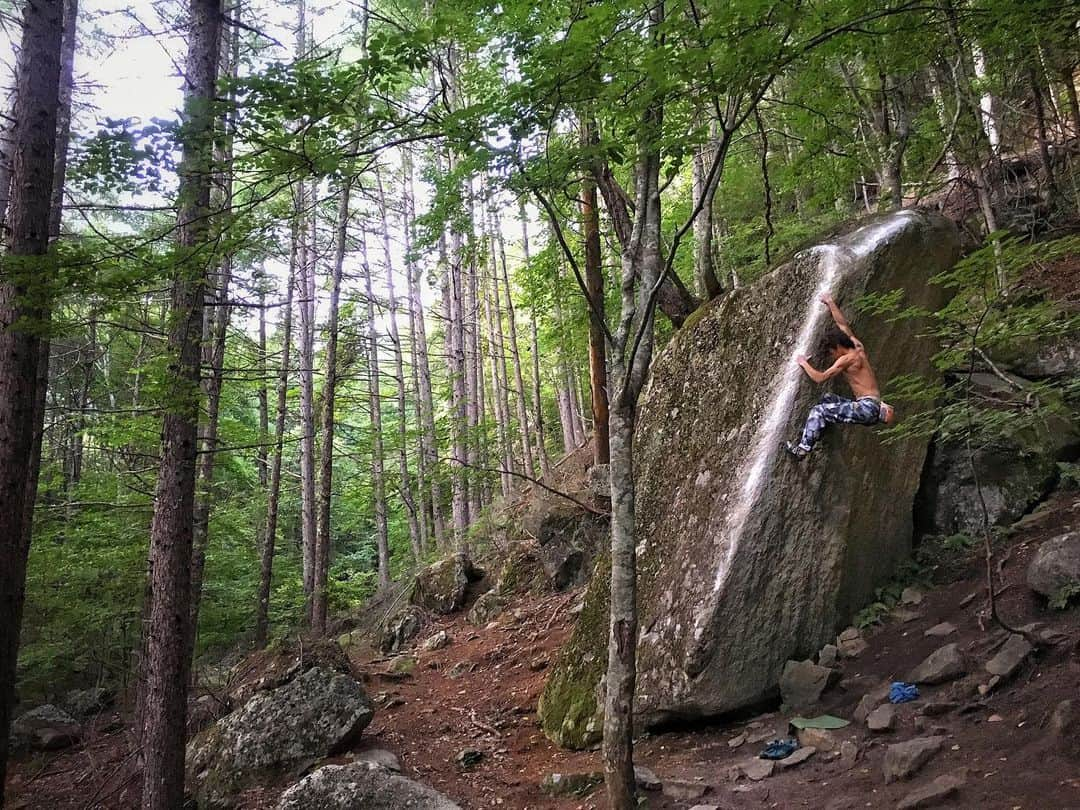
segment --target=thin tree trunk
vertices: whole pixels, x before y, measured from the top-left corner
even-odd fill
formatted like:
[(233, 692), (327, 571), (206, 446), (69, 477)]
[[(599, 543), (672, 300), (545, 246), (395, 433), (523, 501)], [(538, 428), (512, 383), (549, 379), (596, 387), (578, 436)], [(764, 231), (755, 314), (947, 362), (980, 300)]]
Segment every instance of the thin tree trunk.
[[(510, 354), (514, 370), (515, 400), (521, 440), (525, 472), (531, 479), (536, 477), (536, 468), (529, 428), (528, 410), (517, 328), (515, 308), (513, 302), (507, 264), (505, 244), (502, 234), (502, 226), (497, 210), (492, 211), (495, 238), (498, 246), (499, 265), (502, 275), (502, 288), (505, 296), (506, 310), (509, 330)], [(496, 299), (496, 311), (498, 311), (498, 299)]]
[[(206, 415), (201, 438), (193, 532), (191, 628), (193, 649), (198, 629), (198, 620), (201, 603), (212, 504), (221, 393), (223, 384), (225, 351), (231, 312), (228, 302), (234, 264), (232, 254), (223, 257), (204, 309), (203, 333), (209, 340), (203, 347), (203, 368), (209, 371), (202, 381), (206, 403)], [(218, 178), (220, 200), (214, 200), (214, 208), (231, 211), (233, 196), (232, 158), (234, 122), (230, 111), (225, 118), (223, 135), (216, 159), (223, 169)], [(239, 27), (233, 24), (228, 30), (224, 43), (229, 48), (223, 55), (222, 74), (235, 79), (239, 58)], [(230, 89), (230, 102), (235, 100)]]
[[(532, 401), (538, 459), (542, 478), (546, 479), (550, 478), (550, 460), (547, 453), (543, 409), (539, 351), (538, 328), (535, 307), (530, 309), (532, 368)], [(519, 218), (521, 223), (523, 256), (527, 266), (531, 260), (527, 213), (523, 196), (519, 200)]]
[[(995, 100), (991, 92), (983, 92), (978, 107), (980, 125), (987, 137), (992, 153), (997, 154), (1000, 149), (1000, 135), (1001, 131), (995, 109)], [(981, 82), (985, 82), (986, 76), (985, 60), (982, 50), (976, 45), (971, 45), (970, 58), (974, 69), (975, 77)], [(968, 54), (961, 54), (961, 60), (966, 67)]]
[[(294, 214), (300, 223), (296, 232), (299, 239), (298, 270), (299, 298), (299, 324), (298, 347), (300, 402), (301, 545), (303, 565), (303, 585), (308, 607), (308, 621), (310, 625), (315, 568), (315, 550), (317, 545), (314, 388), (314, 344), (316, 301), (315, 268), (315, 233), (312, 225), (315, 215), (315, 186), (302, 180), (298, 186)], [(304, 57), (309, 50), (306, 0), (298, 0), (297, 57)]]
[[(501, 329), (496, 324), (496, 319), (500, 319), (497, 308), (493, 308), (487, 285), (483, 285), (483, 305), (485, 320), (488, 326), (487, 335), (491, 368), (494, 407), (499, 446), (500, 464), (500, 483), (503, 497), (508, 499), (513, 489), (514, 464), (511, 442), (509, 436), (509, 408), (506, 393), (506, 371), (504, 350), (502, 344)], [(492, 264), (492, 280), (495, 290), (495, 299), (498, 300), (498, 280), (494, 266), (495, 258), (493, 249), (490, 257)]]
[[(706, 302), (722, 294), (723, 289), (716, 275), (714, 246), (713, 242), (715, 185), (709, 189), (705, 188), (708, 171), (707, 159), (714, 148), (711, 143), (707, 146), (698, 147), (694, 152), (692, 168), (692, 202), (694, 206), (701, 205), (701, 209), (693, 224), (694, 241), (694, 267), (698, 293)], [(706, 200), (700, 203), (704, 195)]]
[(292, 332), (292, 311), (298, 260), (298, 238), (295, 232), (297, 224), (294, 218), (286, 293), (283, 309), (281, 362), (278, 374), (274, 448), (267, 502), (267, 511), (260, 556), (260, 576), (256, 612), (254, 637), (256, 646), (260, 648), (267, 643), (269, 623), (269, 605), (272, 586), (273, 563), (279, 514), (284, 436), (287, 414), (287, 400)]
[(1036, 69), (1031, 67), (1028, 76), (1031, 89), (1036, 121), (1036, 138), (1043, 170), (1046, 179), (1049, 195), (1052, 199), (1057, 193), (1053, 164), (1049, 150), (1049, 141), (1042, 88)]
[(389, 566), (390, 557), (385, 486), (385, 467), (382, 431), (381, 397), (380, 386), (381, 378), (375, 314), (372, 272), (368, 257), (366, 233), (361, 229), (361, 248), (365, 282), (368, 341), (368, 378), (369, 400), (372, 440), (372, 473), (379, 583), (380, 588), (388, 587), (391, 583)]
[(1074, 67), (1068, 67), (1063, 70), (1061, 74), (1062, 81), (1065, 88), (1068, 101), (1073, 133), (1073, 137), (1080, 138), (1080, 103), (1074, 78)]
[[(43, 267), (31, 265), (20, 279), (5, 272), (0, 284), (0, 802), (2, 806), (11, 714), (15, 698), (15, 677), (24, 595), (27, 554), (25, 505), (28, 493), (27, 478), (33, 466), (33, 439), (38, 380), (40, 342), (33, 330), (11, 329), (17, 320), (35, 322), (48, 317), (49, 307), (44, 295), (52, 280)], [(52, 190), (54, 180), (63, 24), (59, 3), (28, 3), (25, 8), (21, 45), (18, 58), (12, 171), (6, 224), (9, 229), (8, 248), (4, 263), (47, 253)]]
[[(586, 175), (582, 182), (582, 195), (581, 210), (584, 245), (584, 268), (589, 324), (589, 373), (594, 436), (593, 458), (594, 464), (606, 464), (610, 461), (608, 401), (606, 371), (606, 352), (604, 328), (605, 308), (603, 271), (596, 184), (591, 175)], [(707, 273), (715, 284), (711, 263), (711, 239), (708, 245), (710, 256)], [(703, 212), (698, 217), (699, 222), (703, 217)], [(707, 293), (710, 299), (714, 293)], [(708, 225), (711, 231), (711, 221)]]
[(259, 446), (256, 452), (256, 464), (260, 489), (265, 492), (268, 486), (269, 430), (269, 409), (268, 388), (266, 383), (267, 372), (266, 292), (261, 275), (258, 280), (259, 289), (257, 293), (259, 302), (258, 311), (259, 322), (258, 327), (258, 346), (257, 371), (260, 382), (257, 394), (259, 433)]
[(420, 534), (420, 516), (414, 496), (408, 460), (407, 404), (403, 352), (398, 325), (398, 304), (395, 287), (390, 238), (387, 203), (380, 170), (376, 170), (376, 189), (380, 213), (382, 244), (386, 276), (389, 315), (388, 324), (394, 355), (394, 367), (398, 412), (398, 448), (400, 488), (405, 508), (414, 558), (418, 563), (422, 557), (422, 546)]
[(419, 404), (421, 412), (420, 429), (421, 453), (425, 460), (425, 470), (429, 482), (434, 536), (436, 547), (445, 548), (446, 534), (442, 489), (439, 473), (438, 447), (434, 411), (429, 353), (423, 304), (420, 283), (422, 271), (412, 254), (414, 242), (415, 212), (411, 157), (406, 150), (403, 161), (406, 174), (405, 195), (405, 232), (410, 304), (410, 326), (413, 342), (413, 354), (418, 380)]
[(469, 506), (467, 497), (465, 477), (466, 447), (466, 406), (465, 366), (462, 294), (461, 249), (461, 235), (452, 228), (450, 238), (446, 308), (446, 317), (449, 336), (449, 348), (448, 367), (451, 385), (451, 421), (452, 453), (450, 462), (451, 472), (451, 495), (455, 550), (462, 550), (465, 542), (465, 533), (469, 520)]
[(313, 633), (317, 636), (325, 635), (327, 618), (327, 591), (331, 538), (331, 507), (332, 503), (336, 392), (338, 377), (338, 357), (340, 297), (346, 245), (352, 185), (352, 178), (347, 176), (343, 179), (339, 197), (335, 237), (335, 252), (331, 274), (330, 306), (326, 331), (325, 368), (321, 415), (321, 437), (317, 500), (317, 522), (312, 593), (311, 624)]
[[(482, 508), (481, 483), (475, 472), (480, 466), (480, 417), (482, 358), (479, 349), (478, 269), (476, 259), (476, 249), (470, 251), (467, 274), (463, 280), (463, 326), (465, 341), (464, 349), (466, 404), (466, 461), (468, 469), (467, 485), (469, 518), (470, 523), (478, 518)], [(474, 196), (470, 183), (468, 196), (470, 215), (473, 209), (472, 204)]]
[(180, 178), (177, 243), (180, 249), (174, 280), (167, 351), (171, 364), (168, 372), (159, 470), (150, 540), (150, 606), (145, 630), (147, 637), (145, 720), (141, 743), (144, 756), (142, 803), (143, 810), (174, 810), (184, 803), (184, 756), (186, 703), (189, 669), (192, 530), (196, 482), (203, 292), (207, 268), (195, 263), (206, 260), (199, 249), (206, 244), (211, 193), (214, 122), (211, 103), (215, 95), (222, 17), (221, 0), (191, 0), (188, 60), (185, 73), (185, 126)]

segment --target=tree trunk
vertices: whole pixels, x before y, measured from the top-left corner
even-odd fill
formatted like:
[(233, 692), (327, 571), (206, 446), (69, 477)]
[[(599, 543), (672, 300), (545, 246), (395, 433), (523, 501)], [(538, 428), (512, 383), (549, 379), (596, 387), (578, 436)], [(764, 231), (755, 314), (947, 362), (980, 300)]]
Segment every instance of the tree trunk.
[[(50, 242), (57, 240), (60, 235), (70, 136), (73, 87), (73, 75), (78, 15), (78, 0), (63, 0), (63, 26), (57, 114), (57, 131), (48, 229)], [(24, 504), (23, 543), (28, 549), (32, 537), (34, 509), (36, 504), (41, 465), (41, 458), (50, 365), (51, 343), (48, 338), (41, 338), (38, 350), (36, 393), (33, 416), (30, 468), (26, 483), (27, 491)]]
[(340, 297), (347, 238), (352, 182), (351, 176), (345, 176), (342, 181), (338, 205), (335, 239), (335, 252), (331, 276), (330, 307), (327, 320), (324, 381), (321, 416), (321, 437), (317, 501), (317, 522), (312, 593), (311, 622), (313, 633), (317, 636), (325, 635), (327, 618), (327, 591), (331, 538), (331, 511), (333, 488), (333, 472), (336, 392), (338, 376), (338, 353)]
[[(492, 213), (495, 238), (498, 246), (499, 265), (501, 270), (509, 332), (510, 354), (514, 371), (515, 388), (514, 393), (521, 440), (525, 472), (531, 479), (536, 477), (536, 468), (529, 428), (528, 411), (517, 329), (515, 308), (513, 302), (507, 264), (505, 244), (502, 234), (502, 225), (496, 209)], [(496, 312), (500, 309), (496, 297)]]
[(424, 311), (420, 285), (422, 271), (412, 255), (414, 240), (415, 216), (411, 155), (406, 150), (403, 161), (406, 175), (405, 218), (406, 260), (408, 264), (408, 272), (410, 307), (410, 328), (413, 344), (414, 367), (418, 378), (418, 392), (420, 412), (420, 438), (421, 454), (425, 461), (424, 467), (430, 487), (433, 528), (436, 545), (441, 549), (445, 547), (445, 519), (443, 505), (442, 485), (440, 480), (437, 435), (435, 423), (430, 364)]
[(582, 182), (582, 196), (581, 209), (584, 246), (584, 267), (589, 323), (589, 371), (594, 437), (593, 460), (595, 464), (606, 464), (610, 461), (608, 401), (606, 371), (606, 353), (604, 329), (605, 309), (604, 286), (596, 184), (590, 175), (586, 175)]
[(388, 322), (390, 337), (394, 354), (394, 367), (398, 412), (398, 451), (400, 486), (402, 498), (405, 506), (414, 558), (418, 564), (422, 557), (422, 547), (420, 533), (420, 515), (414, 498), (408, 456), (407, 404), (403, 352), (398, 325), (398, 304), (396, 295), (389, 230), (387, 204), (381, 174), (377, 168), (376, 176), (377, 199), (380, 211), (382, 244), (386, 276), (389, 315)]
[[(551, 476), (550, 462), (547, 452), (543, 410), (537, 321), (535, 307), (530, 308), (532, 368), (532, 401), (538, 458), (542, 478), (547, 479)], [(519, 215), (522, 231), (522, 246), (525, 263), (529, 265), (531, 258), (528, 231), (528, 222), (524, 196), (519, 201)]]
[(715, 185), (709, 189), (705, 189), (708, 172), (708, 157), (714, 148), (711, 143), (707, 146), (698, 147), (694, 152), (692, 171), (692, 202), (695, 207), (701, 204), (701, 209), (693, 224), (694, 240), (694, 267), (698, 294), (708, 301), (722, 294), (723, 289), (716, 275), (714, 245), (713, 246)]
[[(494, 407), (500, 459), (500, 483), (503, 497), (508, 499), (513, 489), (514, 460), (509, 433), (509, 409), (506, 388), (506, 374), (505, 355), (502, 343), (501, 325), (497, 325), (497, 320), (501, 320), (497, 306), (493, 307), (491, 297), (488, 293), (487, 285), (483, 285), (483, 307), (488, 335), (489, 357), (491, 368)], [(491, 278), (495, 291), (494, 299), (499, 300), (497, 272), (495, 268), (494, 249), (490, 256), (492, 274)], [(489, 242), (493, 248), (494, 237), (489, 234)]]
[(380, 388), (381, 378), (375, 314), (372, 272), (368, 257), (366, 232), (361, 230), (361, 246), (366, 296), (366, 310), (368, 338), (368, 380), (372, 451), (372, 474), (378, 566), (379, 588), (387, 588), (391, 581), (389, 568), (390, 558), (385, 487), (385, 465), (382, 432), (381, 396)]
[(1028, 74), (1031, 90), (1036, 122), (1036, 139), (1038, 144), (1040, 157), (1049, 195), (1051, 199), (1057, 194), (1053, 164), (1049, 150), (1049, 141), (1042, 88), (1039, 77), (1035, 68), (1031, 67)]
[[(995, 100), (992, 94), (985, 91), (981, 96), (978, 111), (980, 122), (980, 126), (986, 135), (992, 152), (996, 155), (1000, 149), (1000, 135), (1001, 131), (995, 109)], [(975, 77), (981, 82), (985, 82), (986, 76), (985, 60), (982, 50), (976, 45), (972, 45), (970, 53), (970, 58), (974, 69)], [(968, 54), (961, 54), (961, 60), (966, 68)]]
[(256, 464), (260, 489), (265, 492), (268, 486), (269, 432), (269, 409), (268, 388), (266, 383), (268, 371), (267, 366), (266, 292), (261, 273), (257, 280), (258, 288), (258, 344), (257, 373), (260, 381), (257, 396), (258, 404), (259, 446), (256, 452)]
[(455, 550), (461, 550), (465, 542), (465, 532), (469, 522), (469, 506), (467, 498), (465, 475), (466, 449), (466, 399), (463, 315), (462, 297), (461, 246), (462, 235), (452, 228), (451, 233), (445, 300), (447, 328), (449, 334), (448, 365), (451, 387), (451, 430), (452, 452), (450, 463), (451, 473), (451, 495)]
[[(463, 306), (462, 321), (464, 333), (466, 443), (467, 485), (469, 524), (477, 519), (482, 508), (481, 483), (476, 471), (480, 464), (480, 404), (482, 397), (482, 357), (479, 350), (478, 281), (477, 252), (474, 246), (469, 252), (468, 270), (463, 280)], [(474, 195), (470, 184), (467, 197), (471, 216)]]
[(278, 373), (274, 449), (267, 500), (267, 509), (262, 546), (260, 550), (260, 576), (256, 612), (254, 639), (257, 647), (264, 647), (267, 641), (269, 624), (269, 605), (272, 586), (273, 562), (279, 513), (284, 437), (287, 415), (287, 400), (292, 332), (292, 311), (298, 260), (298, 238), (295, 233), (297, 225), (294, 219), (293, 226), (294, 231), (283, 310), (281, 364)]
[(1061, 74), (1062, 81), (1065, 88), (1068, 101), (1073, 133), (1073, 138), (1080, 138), (1080, 100), (1078, 100), (1078, 95), (1074, 75), (1074, 71), (1073, 67), (1068, 67), (1063, 70)]
[[(605, 771), (610, 807), (627, 810), (636, 806), (632, 737), (632, 714), (636, 672), (637, 621), (635, 580), (636, 566), (634, 520), (635, 516), (635, 492), (632, 454), (634, 415), (632, 408), (617, 405), (611, 412), (611, 566), (610, 617), (603, 739)], [(626, 379), (619, 362), (613, 362), (611, 379), (613, 388), (620, 388)]]
[(210, 211), (214, 124), (212, 109), (218, 65), (222, 12), (220, 0), (191, 0), (190, 11), (189, 51), (185, 74), (185, 117), (183, 155), (179, 170), (178, 264), (173, 286), (167, 353), (169, 358), (160, 462), (150, 540), (150, 605), (147, 615), (145, 724), (141, 739), (144, 756), (142, 803), (143, 810), (174, 810), (184, 804), (184, 756), (186, 701), (190, 660), (189, 654), (192, 540), (198, 430), (203, 294), (206, 269), (197, 264), (206, 241)]
[[(6, 223), (9, 233), (5, 272), (0, 284), (0, 802), (2, 806), (10, 721), (15, 698), (15, 675), (24, 593), (28, 547), (24, 533), (27, 478), (32, 468), (33, 430), (37, 395), (40, 341), (32, 330), (11, 329), (16, 320), (40, 321), (50, 311), (44, 295), (52, 281), (31, 257), (47, 253), (55, 161), (63, 22), (59, 3), (28, 3), (26, 7), (17, 69), (18, 85), (15, 113), (12, 171)], [(13, 274), (10, 266), (24, 262), (28, 263), (23, 273)]]
[[(201, 436), (193, 535), (191, 628), (193, 646), (198, 630), (198, 620), (201, 603), (211, 509), (214, 498), (213, 481), (216, 463), (217, 439), (225, 353), (231, 310), (228, 302), (234, 265), (233, 256), (227, 253), (222, 259), (204, 307), (203, 333), (209, 340), (203, 346), (203, 367), (209, 372), (203, 380), (203, 391), (206, 401), (206, 415)], [(231, 211), (233, 199), (232, 157), (234, 124), (231, 113), (227, 113), (221, 145), (215, 157), (223, 169), (217, 180), (218, 195), (222, 199), (213, 201), (214, 208)], [(232, 25), (224, 42), (229, 47), (223, 58), (222, 74), (235, 79), (239, 58), (239, 26)], [(230, 102), (235, 100), (230, 89)]]

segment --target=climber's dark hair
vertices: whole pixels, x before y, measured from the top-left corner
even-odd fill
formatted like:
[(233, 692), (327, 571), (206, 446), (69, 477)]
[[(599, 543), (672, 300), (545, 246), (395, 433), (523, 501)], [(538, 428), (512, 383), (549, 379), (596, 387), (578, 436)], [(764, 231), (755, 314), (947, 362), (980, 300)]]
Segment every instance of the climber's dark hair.
[(828, 329), (822, 342), (822, 348), (827, 351), (839, 347), (847, 349), (855, 348), (855, 344), (851, 337), (836, 326), (833, 326)]

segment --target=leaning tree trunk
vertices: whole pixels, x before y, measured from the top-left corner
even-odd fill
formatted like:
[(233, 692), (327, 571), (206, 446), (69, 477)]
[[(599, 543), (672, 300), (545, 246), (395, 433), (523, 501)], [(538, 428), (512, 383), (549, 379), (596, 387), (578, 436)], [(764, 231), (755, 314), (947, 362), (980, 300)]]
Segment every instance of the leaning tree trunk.
[(298, 260), (297, 237), (293, 236), (283, 310), (281, 361), (277, 379), (274, 451), (270, 475), (266, 517), (260, 553), (260, 575), (256, 611), (254, 638), (256, 646), (260, 648), (266, 645), (269, 625), (269, 605), (272, 586), (273, 563), (279, 514), (284, 438), (287, 415), (287, 402), (290, 356), (292, 340), (292, 312), (296, 272)]
[(185, 73), (185, 125), (183, 129), (183, 155), (179, 170), (178, 257), (172, 289), (171, 318), (166, 350), (170, 361), (166, 381), (160, 464), (150, 538), (150, 603), (147, 611), (144, 722), (141, 741), (144, 758), (142, 802), (143, 810), (174, 810), (184, 804), (184, 754), (187, 687), (191, 661), (189, 652), (192, 540), (198, 432), (203, 295), (206, 273), (205, 258), (212, 179), (214, 128), (213, 103), (218, 66), (222, 12), (220, 0), (191, 0), (188, 62)]
[(9, 234), (0, 287), (0, 801), (2, 805), (11, 713), (15, 700), (15, 674), (25, 586), (26, 561), (29, 549), (24, 532), (27, 479), (33, 465), (32, 452), (40, 341), (33, 330), (12, 329), (16, 321), (40, 321), (50, 311), (44, 295), (53, 281), (32, 257), (44, 255), (48, 249), (49, 223), (55, 161), (63, 22), (60, 4), (54, 3), (27, 3), (17, 67), (18, 85), (15, 113), (11, 190), (6, 220)]
[(390, 559), (385, 480), (385, 463), (382, 430), (381, 398), (380, 385), (381, 381), (372, 278), (373, 273), (368, 258), (366, 235), (361, 229), (361, 246), (366, 297), (366, 308), (368, 347), (368, 385), (372, 448), (371, 455), (373, 492), (375, 519), (379, 586), (386, 589), (391, 583), (389, 565)]

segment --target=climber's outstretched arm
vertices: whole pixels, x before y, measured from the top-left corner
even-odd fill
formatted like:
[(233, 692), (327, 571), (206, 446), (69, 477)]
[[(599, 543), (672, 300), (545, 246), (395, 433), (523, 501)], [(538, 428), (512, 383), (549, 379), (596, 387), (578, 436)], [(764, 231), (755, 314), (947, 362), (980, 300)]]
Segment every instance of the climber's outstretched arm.
[(861, 343), (853, 332), (846, 318), (830, 294), (826, 293), (820, 297), (821, 302), (827, 306), (834, 321), (837, 327), (852, 339), (857, 345), (861, 346)]
[(807, 375), (816, 383), (823, 383), (843, 373), (855, 362), (856, 358), (851, 355), (845, 355), (837, 359), (826, 371), (819, 371), (813, 367), (805, 356), (798, 356), (797, 362)]

